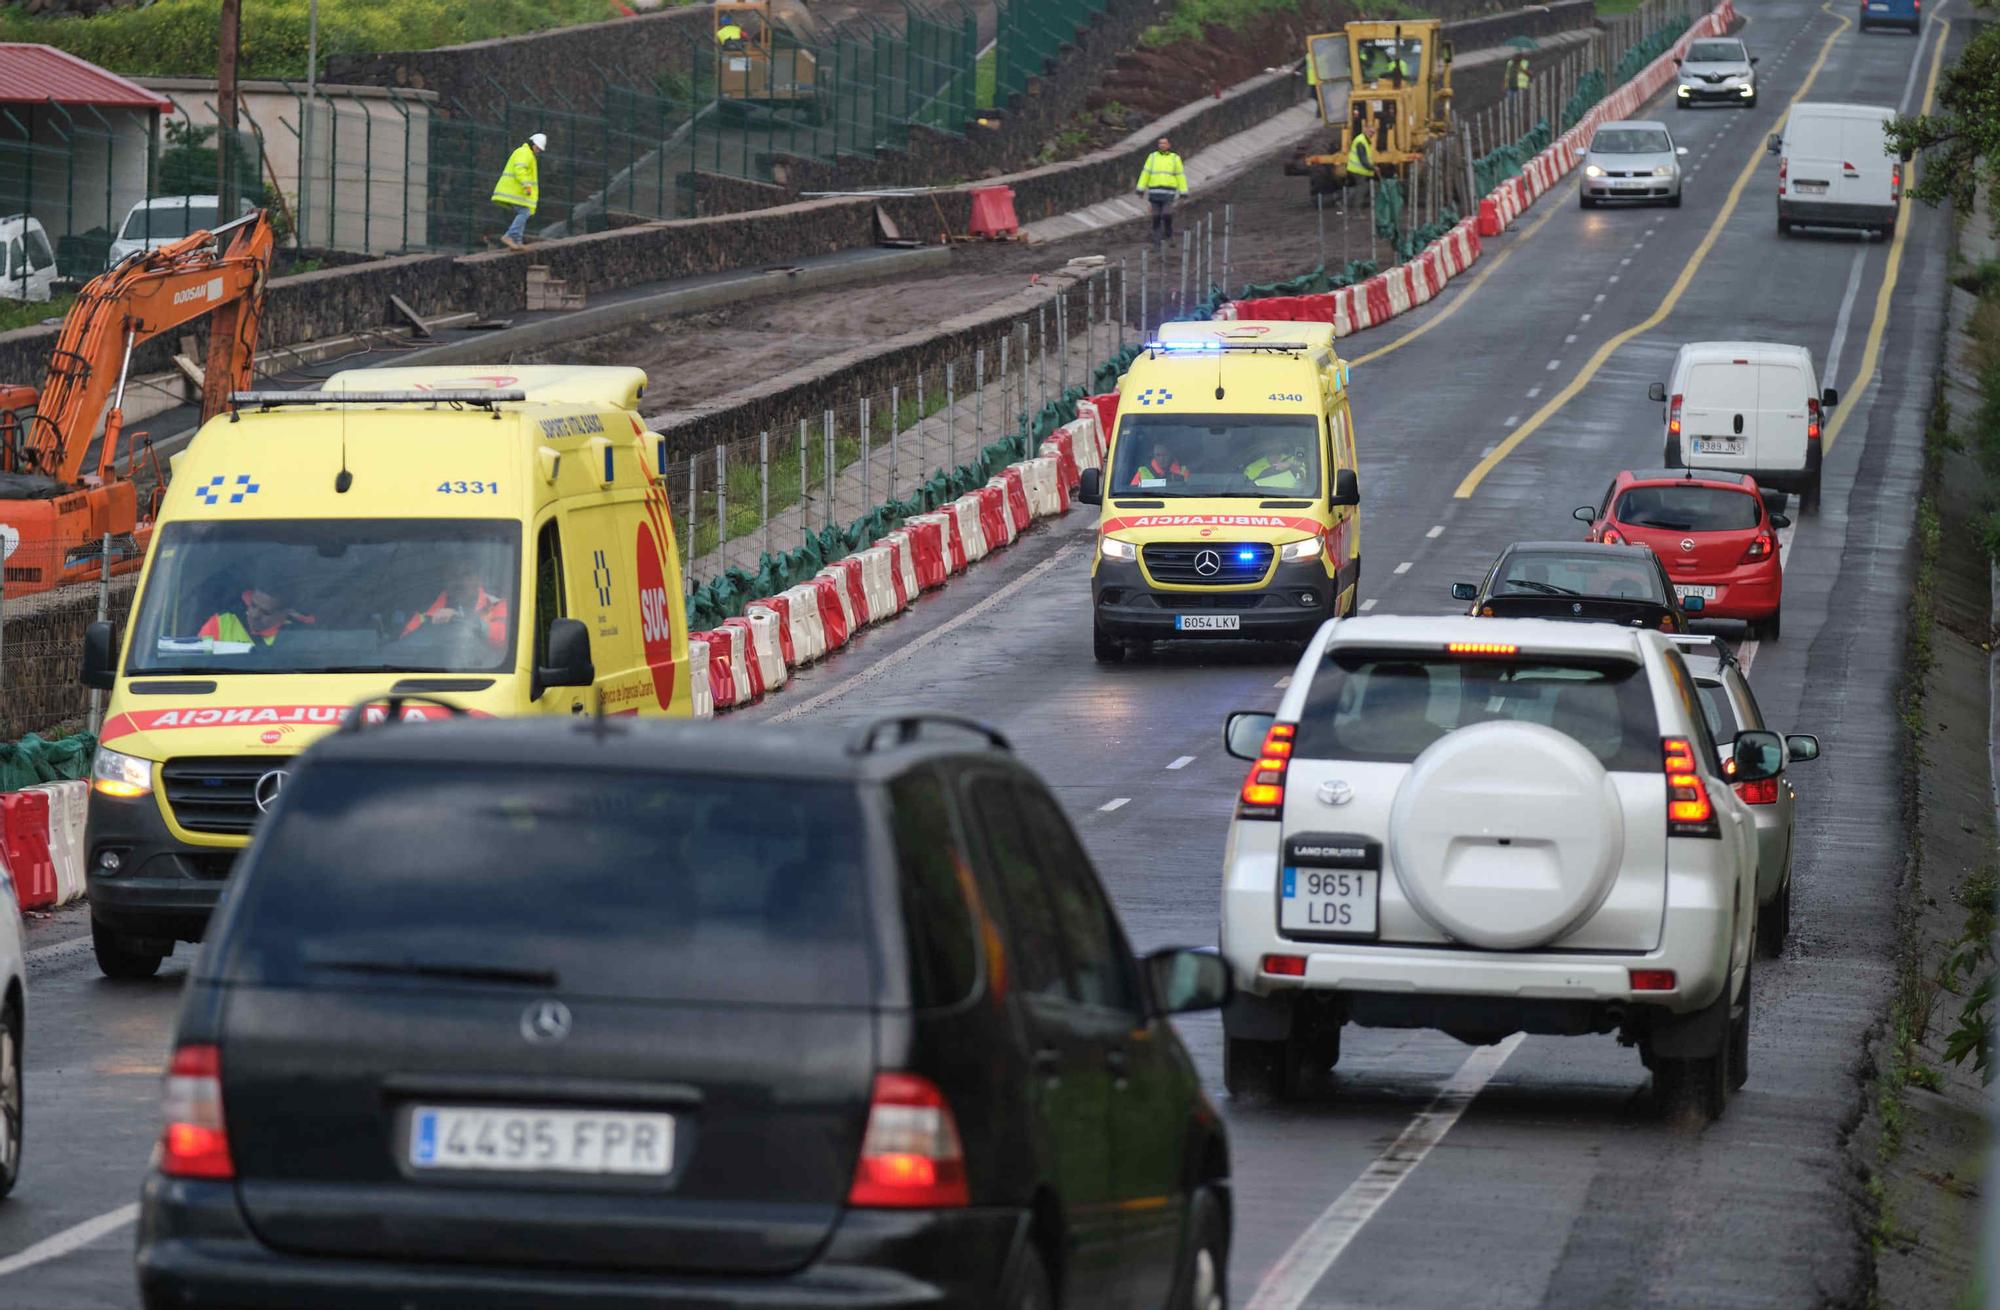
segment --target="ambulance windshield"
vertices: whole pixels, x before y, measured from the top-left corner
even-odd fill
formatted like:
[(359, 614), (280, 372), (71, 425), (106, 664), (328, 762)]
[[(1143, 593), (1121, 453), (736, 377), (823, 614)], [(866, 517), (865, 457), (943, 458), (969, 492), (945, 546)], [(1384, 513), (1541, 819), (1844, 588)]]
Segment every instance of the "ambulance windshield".
[(1115, 494), (1179, 498), (1245, 497), (1317, 497), (1322, 491), (1318, 421), (1310, 415), (1210, 414), (1140, 415), (1124, 418), (1119, 429), (1116, 460), (1110, 485)]
[(508, 520), (183, 521), (164, 524), (155, 540), (152, 568), (138, 608), (126, 674), (395, 672), (494, 673), (512, 670), (521, 526)]

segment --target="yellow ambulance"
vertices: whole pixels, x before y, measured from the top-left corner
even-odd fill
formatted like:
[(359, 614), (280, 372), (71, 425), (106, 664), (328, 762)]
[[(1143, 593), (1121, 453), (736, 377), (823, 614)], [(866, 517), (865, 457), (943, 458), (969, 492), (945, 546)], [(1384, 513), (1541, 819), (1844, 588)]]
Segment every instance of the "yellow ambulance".
[(500, 367), (382, 369), (336, 373), (319, 391), (242, 393), (179, 454), (121, 644), (105, 622), (86, 633), (82, 681), (110, 692), (93, 773), (86, 834), (87, 884), (97, 958), (109, 976), (148, 976), (178, 940), (197, 941), (237, 854), (284, 787), (292, 758), (370, 699), (369, 716), (690, 713), (684, 591), (664, 480), (665, 442), (637, 416), (647, 377), (638, 368)]
[(1099, 662), (1118, 662), (1136, 645), (1154, 640), (1231, 638), (1305, 642), (1328, 617), (1353, 615), (1357, 607), (1360, 560), (1358, 479), (1346, 364), (1337, 357), (1331, 324), (1249, 321), (1168, 323), (1124, 374), (1106, 470), (1084, 473), (1081, 499), (1102, 506), (1093, 575), (1094, 650)]

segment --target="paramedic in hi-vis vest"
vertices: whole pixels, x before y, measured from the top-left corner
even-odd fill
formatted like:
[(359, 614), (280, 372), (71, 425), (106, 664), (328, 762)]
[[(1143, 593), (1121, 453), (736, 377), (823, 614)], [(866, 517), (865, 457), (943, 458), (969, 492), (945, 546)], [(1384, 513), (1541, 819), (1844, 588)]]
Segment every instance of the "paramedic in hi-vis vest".
[(1151, 207), (1151, 235), (1156, 244), (1172, 238), (1173, 208), (1177, 201), (1186, 195), (1188, 190), (1183, 160), (1170, 149), (1169, 139), (1163, 136), (1158, 140), (1156, 150), (1147, 157), (1135, 188), (1145, 196)]
[(538, 157), (547, 147), (547, 137), (539, 132), (532, 135), (511, 154), (491, 196), (493, 202), (513, 210), (509, 224), (501, 238), (502, 243), (511, 248), (522, 248), (528, 220), (536, 211), (539, 193)]

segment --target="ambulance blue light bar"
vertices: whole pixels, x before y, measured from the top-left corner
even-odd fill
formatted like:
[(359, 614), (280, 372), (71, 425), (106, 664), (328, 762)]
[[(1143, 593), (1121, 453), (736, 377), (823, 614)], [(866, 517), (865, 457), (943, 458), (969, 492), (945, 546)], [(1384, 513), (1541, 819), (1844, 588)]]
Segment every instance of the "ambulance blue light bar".
[(238, 391), (230, 394), (231, 407), (270, 408), (313, 405), (458, 404), (489, 407), (499, 403), (525, 401), (526, 394), (524, 390), (440, 389), (436, 390), (330, 391)]

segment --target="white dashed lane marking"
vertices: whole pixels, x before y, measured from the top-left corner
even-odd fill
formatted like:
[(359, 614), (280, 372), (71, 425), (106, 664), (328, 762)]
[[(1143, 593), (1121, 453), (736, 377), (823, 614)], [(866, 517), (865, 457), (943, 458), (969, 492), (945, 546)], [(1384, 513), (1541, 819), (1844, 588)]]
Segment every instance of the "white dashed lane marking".
[(1393, 572), (1398, 575), (1406, 574), (1413, 566), (1413, 562), (1409, 561), (1404, 561), (1396, 566)]
[(1117, 797), (1099, 807), (1100, 812), (1113, 812), (1129, 803), (1130, 797)]
[(1165, 766), (1169, 770), (1181, 770), (1194, 761), (1196, 757), (1185, 755), (1175, 759)]
[(1427, 538), (1434, 539), (1440, 536), (1445, 531), (1445, 525), (1440, 524), (1430, 528), (1426, 534)]

